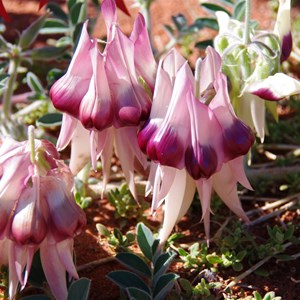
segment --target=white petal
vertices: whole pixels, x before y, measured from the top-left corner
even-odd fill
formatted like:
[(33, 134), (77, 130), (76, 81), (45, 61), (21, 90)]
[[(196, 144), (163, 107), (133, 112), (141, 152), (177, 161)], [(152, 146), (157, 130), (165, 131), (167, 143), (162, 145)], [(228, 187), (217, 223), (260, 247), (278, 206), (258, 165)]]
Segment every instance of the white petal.
[(300, 82), (297, 80), (282, 73), (278, 73), (274, 75), (260, 81), (257, 81), (247, 86), (244, 92), (250, 93), (260, 97), (266, 100), (277, 101), (286, 97), (300, 93)]

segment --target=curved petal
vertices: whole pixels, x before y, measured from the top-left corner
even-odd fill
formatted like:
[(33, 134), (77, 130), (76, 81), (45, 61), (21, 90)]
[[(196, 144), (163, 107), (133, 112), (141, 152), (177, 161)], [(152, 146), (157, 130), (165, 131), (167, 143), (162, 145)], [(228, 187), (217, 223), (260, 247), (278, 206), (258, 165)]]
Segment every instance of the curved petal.
[(134, 61), (137, 73), (145, 80), (147, 84), (150, 88), (152, 92), (154, 91), (155, 79), (156, 75), (157, 65), (153, 55), (148, 34), (147, 27), (143, 15), (139, 13), (135, 21), (132, 33), (131, 32), (130, 38), (134, 43)]
[(113, 122), (113, 110), (110, 93), (109, 87), (104, 65), (104, 57), (98, 50), (96, 43), (94, 43), (94, 47), (92, 47), (90, 51), (90, 55), (92, 63), (93, 71), (88, 91), (83, 98), (80, 104), (79, 113), (79, 118), (85, 128), (90, 129), (94, 128), (100, 131), (106, 128), (111, 126)]
[(218, 75), (221, 71), (222, 65), (222, 61), (220, 55), (216, 52), (217, 51), (210, 46), (206, 48), (206, 56), (202, 62), (201, 61), (200, 80), (200, 93), (202, 94), (209, 86), (211, 84), (216, 80)]
[(199, 195), (200, 200), (202, 209), (202, 219), (204, 223), (205, 234), (208, 240), (210, 236), (210, 212), (211, 212), (210, 208), (212, 189), (212, 179), (210, 178), (208, 179), (201, 179), (196, 181), (196, 184)]
[(63, 114), (61, 129), (57, 142), (56, 147), (58, 151), (61, 151), (67, 147), (71, 140), (73, 136), (73, 134), (77, 125), (78, 120), (71, 116), (66, 113)]
[(73, 240), (72, 238), (70, 239), (66, 239), (56, 244), (56, 247), (59, 258), (66, 270), (74, 279), (78, 279), (79, 277), (74, 264), (73, 257)]
[(216, 95), (212, 100), (209, 106), (215, 114), (223, 130), (225, 162), (247, 153), (253, 144), (255, 139), (255, 138), (250, 128), (237, 118), (235, 114), (231, 105), (230, 100), (228, 93), (227, 86), (227, 81), (225, 75), (220, 73), (215, 83)]
[(136, 126), (140, 124), (140, 122), (147, 119), (150, 113), (151, 105), (151, 101), (148, 94), (138, 82), (134, 64), (134, 43), (122, 33), (118, 27), (115, 27), (115, 34), (114, 38), (106, 48), (106, 56), (107, 58), (105, 66), (113, 103), (115, 115), (114, 126), (117, 128), (125, 126)]
[(134, 162), (136, 157), (144, 167), (147, 162), (145, 155), (141, 151), (138, 146), (137, 139), (137, 129), (133, 127), (125, 127), (121, 128), (115, 130), (115, 137), (116, 153), (120, 160), (121, 165), (127, 182), (130, 190), (136, 200), (138, 201), (138, 199), (135, 187), (134, 178)]
[(185, 166), (189, 174), (196, 180), (200, 178), (208, 178), (220, 169), (223, 162), (223, 142), (222, 129), (212, 110), (206, 105), (196, 100), (190, 92), (187, 98), (187, 101), (191, 125), (191, 145), (188, 146), (185, 155)]
[(57, 109), (70, 114), (75, 117), (78, 117), (80, 104), (82, 99), (88, 90), (91, 77), (93, 72), (91, 60), (89, 56), (89, 49), (93, 46), (93, 42), (90, 38), (87, 31), (87, 22), (85, 22), (83, 26), (80, 38), (77, 47), (70, 64), (67, 73), (57, 81), (53, 85), (50, 90), (50, 97), (54, 105)]
[(239, 217), (248, 223), (249, 220), (242, 208), (237, 192), (237, 181), (228, 163), (223, 165), (221, 171), (213, 175), (212, 180), (213, 178), (213, 187), (216, 192), (227, 206)]
[(254, 190), (253, 189), (246, 176), (244, 168), (244, 158), (245, 157), (241, 156), (228, 162), (228, 164), (237, 182), (238, 182), (244, 186), (246, 188), (250, 190)]
[(175, 178), (170, 190), (167, 195), (165, 199), (164, 214), (164, 219), (162, 228), (159, 233), (160, 243), (164, 243), (168, 238), (172, 231), (175, 225), (180, 219), (187, 211), (193, 199), (194, 194), (195, 190), (195, 183), (187, 173), (185, 170), (176, 170)]
[(279, 0), (279, 7), (278, 9), (276, 22), (274, 28), (274, 33), (278, 35), (281, 42), (282, 47), (282, 51), (280, 61), (282, 62), (288, 58), (292, 50), (292, 45), (291, 22), (291, 0)]
[(187, 104), (187, 95), (193, 88), (193, 82), (190, 81), (191, 71), (186, 61), (186, 63), (179, 70), (176, 77), (172, 97), (165, 117), (159, 128), (156, 131), (151, 137), (147, 144), (147, 153), (150, 159), (161, 164), (182, 169), (184, 166), (184, 154), (190, 140), (190, 125), (189, 114)]
[[(174, 181), (176, 175), (177, 169), (171, 167), (165, 166), (157, 165), (156, 172), (154, 180), (153, 189), (153, 195), (152, 200), (151, 213), (154, 214), (156, 210), (162, 203), (164, 199), (167, 195), (169, 192)], [(153, 163), (151, 163), (155, 165), (157, 164)]]
[(54, 296), (58, 300), (63, 300), (67, 299), (67, 293), (66, 270), (60, 258), (55, 244), (49, 243), (46, 238), (40, 246), (40, 253), (41, 261), (46, 278), (49, 285)]
[(294, 95), (300, 93), (300, 82), (297, 80), (282, 73), (278, 73), (274, 75), (262, 80), (254, 82), (246, 87), (245, 92), (253, 94), (263, 99), (273, 101), (277, 101), (282, 99), (288, 96)]
[(86, 165), (90, 158), (90, 145), (89, 140), (90, 132), (82, 126), (80, 122), (77, 122), (77, 124), (72, 137), (71, 146), (71, 150), (70, 161), (69, 166), (73, 174), (75, 175)]

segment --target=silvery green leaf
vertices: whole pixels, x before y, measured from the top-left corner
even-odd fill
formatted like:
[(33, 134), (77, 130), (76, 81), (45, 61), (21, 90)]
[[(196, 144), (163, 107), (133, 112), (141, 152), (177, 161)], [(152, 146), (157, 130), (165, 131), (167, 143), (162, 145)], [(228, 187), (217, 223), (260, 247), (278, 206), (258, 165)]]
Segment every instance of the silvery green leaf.
[(19, 41), (19, 46), (23, 49), (25, 49), (29, 47), (36, 39), (47, 18), (49, 17), (49, 13), (46, 13), (46, 14), (40, 17), (34, 22), (26, 29), (23, 31), (22, 32)]
[(117, 260), (131, 270), (139, 274), (140, 275), (145, 276), (149, 278), (151, 277), (151, 271), (145, 262), (138, 256), (132, 253), (128, 253), (122, 252), (116, 255)]
[(45, 22), (43, 26), (40, 31), (41, 34), (67, 34), (70, 30), (68, 24), (62, 20), (58, 19), (50, 18), (48, 18)]
[(32, 72), (28, 72), (26, 76), (26, 80), (27, 84), (30, 88), (33, 91), (39, 93), (43, 93), (44, 91), (44, 89), (40, 81), (37, 76), (33, 73)]

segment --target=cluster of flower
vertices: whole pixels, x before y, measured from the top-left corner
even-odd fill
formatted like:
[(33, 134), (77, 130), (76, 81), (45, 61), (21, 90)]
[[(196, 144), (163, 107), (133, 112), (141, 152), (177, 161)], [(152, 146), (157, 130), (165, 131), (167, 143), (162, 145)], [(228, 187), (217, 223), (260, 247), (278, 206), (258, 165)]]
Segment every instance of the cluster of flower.
[[(87, 31), (87, 24), (85, 22), (77, 48), (67, 72), (62, 78), (55, 83), (51, 89), (50, 94), (53, 103), (56, 108), (66, 113), (63, 118), (62, 132), (59, 138), (57, 146), (59, 150), (67, 146), (71, 139), (76, 145), (72, 144), (72, 151), (77, 151), (71, 156), (70, 168), (75, 175), (91, 156), (93, 166), (95, 167), (97, 158), (101, 157), (104, 173), (104, 187), (107, 180), (114, 143), (124, 172), (132, 193), (136, 197), (133, 179), (133, 170), (137, 160), (143, 168), (147, 168), (147, 160), (140, 150), (137, 143), (137, 132), (141, 123), (149, 118), (151, 106), (151, 98), (139, 81), (141, 77), (152, 92), (154, 87), (156, 70), (156, 63), (153, 56), (143, 15), (139, 14), (135, 22), (133, 30), (129, 38), (121, 31), (117, 24), (116, 6), (114, 0), (104, 0), (101, 10), (107, 27), (107, 44), (103, 53), (98, 52), (97, 41), (90, 38)], [(82, 125), (90, 132), (82, 135)], [(90, 149), (87, 147), (90, 137)], [(87, 139), (86, 143), (81, 139)]]
[[(73, 236), (79, 232), (85, 224), (84, 214), (75, 203), (72, 192), (73, 178), (90, 158), (95, 169), (97, 159), (101, 156), (104, 178), (104, 187), (108, 180), (114, 146), (132, 194), (137, 198), (134, 182), (134, 170), (150, 172), (146, 193), (153, 193), (152, 211), (165, 202), (165, 214), (160, 237), (162, 243), (167, 239), (177, 221), (185, 214), (192, 201), (196, 187), (200, 197), (206, 234), (209, 237), (210, 200), (213, 188), (233, 212), (246, 221), (247, 217), (242, 208), (237, 193), (237, 182), (251, 189), (243, 169), (243, 156), (248, 152), (255, 140), (252, 130), (262, 139), (264, 135), (264, 103), (258, 97), (269, 100), (277, 100), (300, 91), (299, 82), (277, 71), (273, 58), (278, 63), (289, 54), (281, 49), (287, 43), (290, 48), (290, 32), (286, 32), (286, 24), (283, 19), (289, 13), (290, 1), (281, 0), (275, 36), (263, 34), (256, 35), (253, 28), (250, 42), (242, 43), (240, 33), (241, 24), (219, 13), (220, 33), (216, 41), (216, 50), (208, 46), (206, 59), (198, 61), (194, 76), (187, 62), (175, 49), (171, 49), (160, 61), (158, 67), (153, 56), (144, 18), (138, 14), (131, 36), (127, 38), (117, 24), (116, 1), (104, 0), (101, 9), (107, 28), (107, 44), (102, 54), (98, 49), (97, 40), (90, 37), (84, 24), (78, 45), (66, 74), (51, 87), (50, 95), (55, 107), (64, 112), (62, 127), (57, 146), (60, 151), (72, 141), (70, 169), (59, 160), (57, 150), (49, 142), (43, 141), (16, 142), (11, 139), (6, 139), (0, 149), (0, 264), (9, 264), (10, 285), (9, 290), (11, 299), (15, 295), (18, 282), (24, 287), (28, 279), (34, 254), (39, 250), (46, 277), (55, 297), (59, 299), (67, 299), (65, 270), (74, 278), (78, 276), (72, 260)], [(231, 101), (242, 97), (245, 111), (245, 101), (249, 100), (247, 115), (250, 109), (253, 119), (245, 116), (244, 124), (235, 113)], [(282, 33), (280, 22), (284, 28)]]
[(66, 269), (72, 278), (79, 278), (73, 262), (73, 235), (80, 233), (86, 222), (85, 215), (76, 203), (72, 192), (73, 184), (73, 176), (68, 167), (60, 160), (56, 149), (50, 142), (36, 140), (21, 142), (17, 142), (7, 137), (3, 142), (0, 151), (1, 176), (0, 187), (0, 264), (9, 264), (9, 296), (13, 299), (20, 281), (22, 288), (26, 285), (32, 264), (34, 254), (39, 250), (42, 264), (49, 286), (57, 299), (67, 299)]

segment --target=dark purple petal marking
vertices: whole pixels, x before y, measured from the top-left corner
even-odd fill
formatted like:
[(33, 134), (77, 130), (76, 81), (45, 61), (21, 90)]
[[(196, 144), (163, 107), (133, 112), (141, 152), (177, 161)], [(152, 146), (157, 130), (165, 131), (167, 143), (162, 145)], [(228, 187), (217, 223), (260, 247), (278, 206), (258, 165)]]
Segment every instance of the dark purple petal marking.
[(196, 180), (203, 178), (208, 178), (215, 173), (218, 164), (218, 160), (216, 152), (211, 146), (203, 146), (198, 143), (195, 147), (190, 146), (186, 149), (185, 156), (185, 164), (187, 172)]
[(281, 54), (280, 61), (281, 63), (286, 60), (287, 60), (290, 55), (290, 54), (292, 50), (292, 43), (293, 45), (292, 35), (290, 31), (289, 33), (284, 36), (282, 40)]
[(232, 125), (227, 129), (223, 132), (224, 144), (224, 152), (227, 160), (231, 160), (240, 156), (247, 154), (249, 150), (252, 146), (254, 142), (255, 138), (253, 133), (250, 128), (243, 123), (243, 122), (238, 119), (236, 119)]
[(121, 108), (120, 109), (118, 113), (119, 120), (123, 123), (121, 124), (132, 125), (139, 125), (141, 117), (141, 110), (136, 107), (132, 106), (125, 106)]
[(152, 136), (147, 145), (147, 153), (150, 159), (163, 165), (169, 166), (177, 168), (182, 159), (184, 151), (184, 146), (179, 139), (175, 130), (169, 125), (164, 131), (164, 132), (159, 140), (156, 139), (156, 135), (152, 135)]
[(272, 101), (278, 101), (282, 99), (284, 97), (277, 97), (270, 89), (266, 88), (261, 88), (257, 90), (251, 92), (251, 94), (255, 95), (265, 100)]
[(141, 150), (146, 154), (146, 151), (148, 142), (154, 133), (157, 129), (157, 125), (152, 123), (151, 124), (151, 120), (149, 121), (147, 121), (138, 135), (138, 143)]

